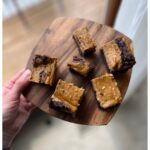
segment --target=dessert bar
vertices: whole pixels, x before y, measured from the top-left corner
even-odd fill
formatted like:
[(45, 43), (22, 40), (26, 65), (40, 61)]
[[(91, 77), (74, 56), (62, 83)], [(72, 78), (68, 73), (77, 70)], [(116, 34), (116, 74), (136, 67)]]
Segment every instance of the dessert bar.
[(86, 77), (94, 68), (94, 66), (88, 62), (83, 58), (76, 56), (74, 56), (73, 59), (74, 60), (70, 63), (68, 65), (70, 69), (80, 74), (81, 75)]
[(56, 70), (57, 59), (55, 58), (51, 58), (47, 56), (43, 55), (35, 55), (34, 59), (33, 60), (33, 67), (31, 75), (30, 81), (38, 83), (41, 83), (51, 85), (53, 84), (55, 74)]
[(121, 103), (122, 98), (121, 95), (120, 91), (118, 87), (117, 83), (112, 74), (107, 74), (103, 75), (94, 79), (92, 79), (92, 82), (93, 88), (96, 93), (96, 98), (99, 103), (100, 106), (105, 109), (109, 107), (114, 106)]
[(52, 96), (51, 95), (50, 106), (51, 107), (58, 110), (69, 113), (75, 113), (77, 111), (78, 107), (79, 106), (84, 93), (84, 89), (82, 88), (80, 88), (71, 83), (69, 83), (60, 79), (57, 84), (56, 88)]
[(114, 40), (105, 44), (101, 49), (103, 53), (108, 67), (110, 71), (110, 72), (114, 73), (119, 72), (124, 72), (131, 68), (136, 63), (135, 58), (133, 53), (133, 49), (132, 46), (127, 38), (123, 37), (119, 37)]
[(95, 52), (96, 48), (96, 46), (95, 41), (94, 41), (89, 33), (87, 28), (81, 28), (77, 30), (76, 30), (73, 35), (74, 38), (79, 48), (82, 55), (86, 56), (91, 54)]

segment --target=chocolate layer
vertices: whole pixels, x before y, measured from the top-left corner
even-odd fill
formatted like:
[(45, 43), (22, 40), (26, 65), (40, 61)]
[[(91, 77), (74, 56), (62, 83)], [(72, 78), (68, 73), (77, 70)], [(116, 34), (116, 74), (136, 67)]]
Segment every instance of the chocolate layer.
[(122, 64), (120, 68), (120, 71), (125, 71), (131, 68), (132, 68), (132, 66), (136, 63), (135, 58), (133, 55), (134, 54), (129, 53), (129, 51), (125, 43), (122, 39), (123, 38), (117, 38), (115, 41), (120, 49), (121, 51)]
[(71, 113), (71, 109), (68, 109), (70, 108), (66, 106), (63, 102), (59, 101), (57, 101), (51, 100), (49, 103), (49, 107), (53, 108), (59, 111), (62, 111), (67, 113)]

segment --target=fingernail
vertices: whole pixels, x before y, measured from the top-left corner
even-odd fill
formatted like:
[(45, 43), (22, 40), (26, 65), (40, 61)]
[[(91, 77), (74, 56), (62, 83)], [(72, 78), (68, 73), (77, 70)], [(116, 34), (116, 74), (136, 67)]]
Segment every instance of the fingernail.
[(30, 78), (31, 72), (28, 68), (23, 74), (22, 76), (23, 78), (28, 80)]

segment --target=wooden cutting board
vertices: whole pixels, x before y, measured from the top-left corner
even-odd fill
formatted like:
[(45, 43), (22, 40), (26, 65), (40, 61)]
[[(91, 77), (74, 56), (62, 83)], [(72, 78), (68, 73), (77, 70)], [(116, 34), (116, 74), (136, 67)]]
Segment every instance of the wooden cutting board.
[[(56, 79), (54, 86), (52, 87), (45, 85), (33, 83), (30, 84), (25, 93), (27, 97), (34, 105), (38, 107), (43, 111), (47, 113), (52, 116), (71, 122), (80, 124), (93, 125), (106, 125), (111, 119), (115, 113), (119, 106), (113, 107), (105, 110), (98, 107), (98, 104), (96, 100), (95, 94), (92, 88), (90, 80), (107, 72), (106, 66), (104, 62), (103, 58), (99, 50), (103, 44), (112, 40), (119, 36), (126, 36), (121, 33), (105, 25), (100, 24), (95, 22), (83, 19), (75, 18), (67, 18), (63, 17), (55, 19), (53, 22), (45, 31), (43, 35), (37, 44), (32, 51), (32, 52), (27, 65), (27, 68), (32, 69), (32, 61), (35, 54), (48, 55), (46, 56), (54, 57), (58, 58), (57, 70)], [(72, 61), (73, 56), (78, 55), (76, 56), (80, 56), (77, 45), (72, 37), (73, 32), (80, 27), (87, 27), (91, 35), (96, 41), (97, 45), (97, 49), (95, 55), (87, 59), (95, 64), (95, 70), (90, 76), (85, 78), (81, 76), (71, 72), (68, 67), (67, 64)], [(58, 79), (62, 79), (73, 83), (78, 86), (86, 89), (84, 98), (75, 116), (54, 110), (54, 109), (49, 108), (48, 102), (50, 97), (54, 91)], [(120, 90), (123, 98), (127, 90), (131, 75), (131, 69), (125, 73), (120, 74), (115, 76)]]

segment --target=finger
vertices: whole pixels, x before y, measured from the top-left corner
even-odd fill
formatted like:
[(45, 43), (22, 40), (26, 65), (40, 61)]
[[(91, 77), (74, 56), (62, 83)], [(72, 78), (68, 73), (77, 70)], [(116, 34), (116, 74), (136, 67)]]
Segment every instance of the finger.
[(26, 109), (28, 112), (32, 112), (36, 107), (37, 106), (33, 105), (30, 101), (28, 105), (26, 108)]
[(29, 101), (22, 93), (20, 97), (21, 101), (25, 102), (29, 102)]
[(33, 111), (33, 109), (35, 109), (37, 107), (30, 102), (26, 103), (24, 102), (23, 101), (19, 107), (19, 111), (22, 112), (24, 112), (29, 113)]
[(15, 83), (18, 78), (24, 73), (25, 69), (23, 69), (19, 71), (9, 82), (4, 85), (4, 88), (9, 89), (11, 89)]
[(32, 102), (30, 102), (27, 98), (22, 95), (20, 97), (21, 101), (21, 105), (23, 105), (27, 110), (31, 110), (35, 108), (35, 105), (32, 104)]
[(31, 102), (27, 102), (29, 103), (24, 104), (24, 106), (26, 110), (26, 111), (30, 112), (31, 111), (35, 108), (35, 104), (34, 106)]
[(32, 102), (28, 102), (31, 104), (29, 104), (30, 108), (30, 111), (33, 111), (36, 107)]
[(30, 106), (31, 104), (31, 102), (26, 98), (22, 95), (20, 97), (20, 106)]
[(27, 86), (29, 83), (29, 79), (31, 72), (30, 70), (26, 70), (16, 81), (12, 90), (11, 91), (12, 95), (17, 98), (19, 99), (22, 92)]
[(12, 126), (12, 128), (16, 131), (16, 135), (18, 133), (28, 119), (31, 113), (31, 110), (30, 112), (22, 111), (19, 113), (18, 114), (15, 121), (14, 122)]

